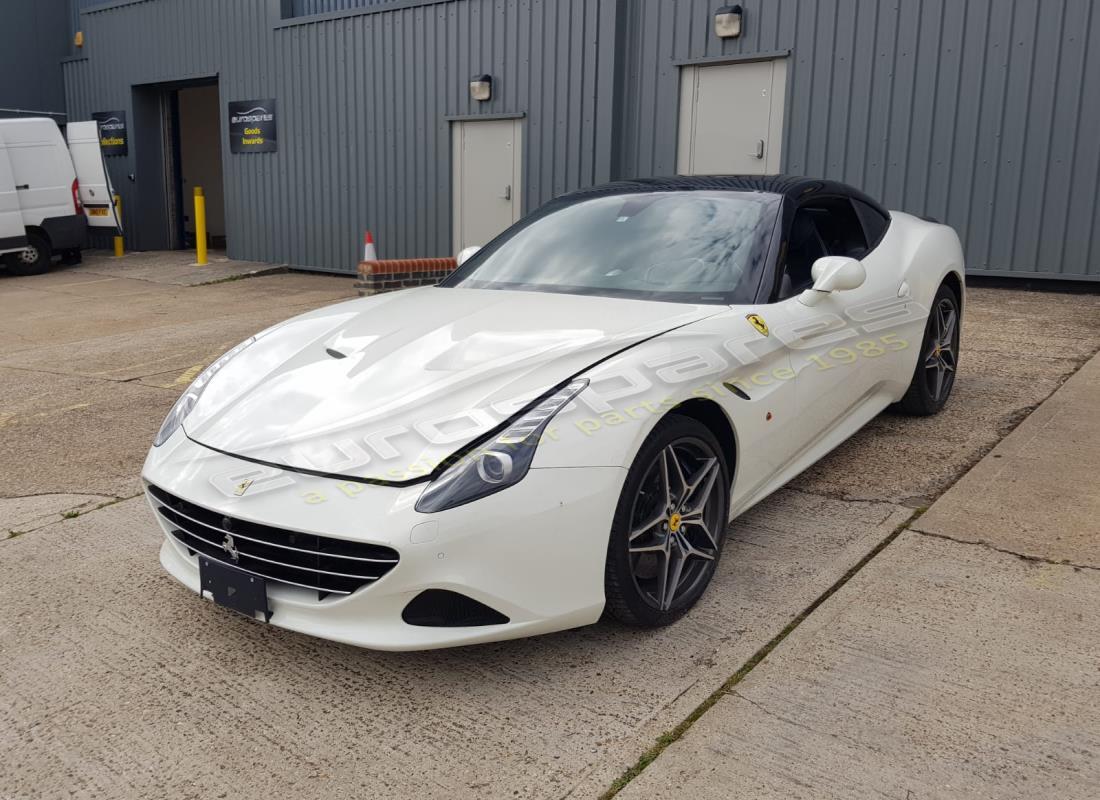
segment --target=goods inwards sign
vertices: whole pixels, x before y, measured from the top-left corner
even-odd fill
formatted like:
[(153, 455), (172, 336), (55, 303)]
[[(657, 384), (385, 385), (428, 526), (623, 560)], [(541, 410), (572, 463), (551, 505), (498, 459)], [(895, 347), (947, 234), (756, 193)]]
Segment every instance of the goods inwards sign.
[(262, 152), (275, 152), (277, 148), (276, 125), (276, 101), (272, 98), (264, 99), (232, 102), (228, 104), (229, 117), (230, 149), (231, 153)]

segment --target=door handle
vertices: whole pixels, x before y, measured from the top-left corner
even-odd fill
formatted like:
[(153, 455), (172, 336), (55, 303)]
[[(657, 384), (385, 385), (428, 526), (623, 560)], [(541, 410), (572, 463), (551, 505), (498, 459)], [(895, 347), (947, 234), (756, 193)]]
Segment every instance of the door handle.
[(506, 185), (503, 193), (501, 196), (501, 198), (507, 201), (511, 201), (511, 189), (512, 189), (511, 185)]
[(16, 185), (15, 188), (17, 190), (27, 190), (30, 188), (29, 184), (23, 184), (21, 185)]
[(756, 145), (754, 152), (750, 153), (750, 157), (753, 157), (759, 159), (763, 159), (764, 157), (765, 141), (762, 139), (758, 139)]

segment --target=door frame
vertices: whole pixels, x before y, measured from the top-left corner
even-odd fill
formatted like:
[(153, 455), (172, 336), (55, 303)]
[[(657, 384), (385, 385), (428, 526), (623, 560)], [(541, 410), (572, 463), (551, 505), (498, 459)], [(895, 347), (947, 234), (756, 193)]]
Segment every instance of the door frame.
[[(219, 107), (217, 119), (221, 141), (225, 141), (223, 106), (219, 73), (179, 80), (132, 85), (133, 144), (136, 181), (132, 191), (134, 199), (127, 203), (137, 223), (127, 233), (135, 238), (135, 247), (143, 250), (184, 249), (184, 216), (188, 198), (184, 196), (181, 179), (178, 90), (203, 86), (217, 86), (219, 91)], [(226, 153), (222, 150), (222, 180), (224, 193), (226, 176)]]
[(463, 206), (461, 202), (464, 176), (458, 167), (463, 164), (462, 155), (462, 134), (468, 125), (489, 122), (511, 121), (513, 127), (512, 170), (513, 174), (512, 193), (512, 225), (524, 215), (523, 174), (523, 133), (525, 114), (517, 114), (453, 116), (445, 118), (450, 123), (451, 149), (452, 160), (451, 167), (451, 201), (452, 251), (457, 254), (460, 247)]
[[(773, 92), (769, 117), (768, 152), (765, 159), (765, 174), (776, 174), (781, 173), (784, 155), (787, 149), (786, 111), (789, 106), (792, 88), (790, 60), (793, 52), (789, 49), (738, 56), (725, 56), (676, 61), (672, 64), (680, 70), (677, 79), (677, 107), (675, 161), (677, 174), (691, 174), (679, 172), (681, 164), (689, 160), (691, 141), (684, 141), (683, 132), (684, 101), (688, 75), (694, 76), (691, 82), (693, 95), (697, 87), (698, 71), (703, 68), (762, 62), (771, 62), (773, 66), (772, 87), (774, 91), (776, 81), (775, 62), (782, 62), (782, 91), (778, 93)], [(695, 116), (696, 106), (692, 97), (692, 120)], [(773, 146), (773, 142), (777, 142), (779, 146)], [(777, 95), (781, 95), (777, 104)]]

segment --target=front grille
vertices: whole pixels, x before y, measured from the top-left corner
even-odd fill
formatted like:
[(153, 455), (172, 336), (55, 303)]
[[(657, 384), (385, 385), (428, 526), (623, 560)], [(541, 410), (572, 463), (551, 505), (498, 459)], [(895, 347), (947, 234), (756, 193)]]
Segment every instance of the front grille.
[(271, 580), (318, 591), (322, 598), (329, 594), (346, 595), (381, 578), (399, 562), (398, 552), (389, 547), (286, 530), (230, 517), (184, 500), (150, 484), (148, 490), (157, 512), (167, 525), (170, 534), (189, 550)]

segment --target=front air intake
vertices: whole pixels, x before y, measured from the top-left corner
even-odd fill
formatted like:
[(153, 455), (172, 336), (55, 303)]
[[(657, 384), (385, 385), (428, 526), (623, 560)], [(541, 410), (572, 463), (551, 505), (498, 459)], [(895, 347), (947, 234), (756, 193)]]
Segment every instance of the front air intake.
[(405, 608), (402, 613), (402, 619), (409, 625), (428, 627), (468, 627), (505, 624), (509, 622), (508, 617), (478, 601), (456, 592), (438, 589), (428, 589), (417, 595)]
[(322, 536), (274, 527), (227, 516), (184, 500), (156, 486), (148, 485), (147, 489), (155, 510), (165, 524), (171, 536), (192, 554), (196, 553), (260, 576), (270, 581), (316, 590), (322, 598), (330, 594), (347, 595), (378, 580), (400, 561), (397, 551), (382, 545)]

